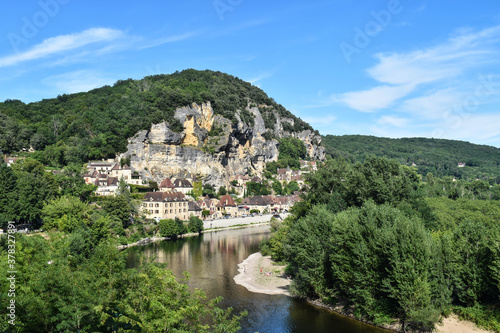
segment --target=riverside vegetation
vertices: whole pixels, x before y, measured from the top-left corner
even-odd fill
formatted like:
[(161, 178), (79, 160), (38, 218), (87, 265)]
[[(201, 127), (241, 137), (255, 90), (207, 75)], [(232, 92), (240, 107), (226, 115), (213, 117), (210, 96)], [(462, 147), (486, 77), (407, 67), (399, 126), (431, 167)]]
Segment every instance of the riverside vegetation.
[(500, 310), (499, 306), (500, 286), (500, 205), (498, 194), (498, 186), (476, 191), (474, 195), (458, 198), (453, 188), (443, 187), (445, 181), (431, 177), (424, 183), (414, 169), (384, 158), (370, 156), (365, 161), (352, 164), (341, 158), (329, 160), (308, 178), (310, 187), (303, 200), (293, 207), (292, 215), (283, 222), (273, 222), (271, 238), (261, 244), (262, 253), (271, 254), (274, 260), (288, 262), (287, 274), (293, 275), (292, 293), (300, 297), (320, 300), (327, 305), (339, 305), (356, 318), (370, 321), (376, 325), (398, 324), (401, 330), (431, 331), (441, 316), (453, 312), (488, 329), (500, 332)]

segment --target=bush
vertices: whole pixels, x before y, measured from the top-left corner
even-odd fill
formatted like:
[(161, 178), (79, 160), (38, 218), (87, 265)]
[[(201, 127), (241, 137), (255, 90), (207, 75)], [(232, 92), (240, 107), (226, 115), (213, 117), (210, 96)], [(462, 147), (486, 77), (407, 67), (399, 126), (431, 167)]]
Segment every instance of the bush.
[(177, 237), (179, 233), (177, 224), (175, 220), (171, 219), (168, 219), (164, 220), (160, 220), (159, 224), (159, 228), (160, 234), (163, 237), (177, 238)]
[(191, 216), (189, 219), (189, 223), (188, 227), (190, 232), (195, 233), (201, 233), (203, 230), (203, 221), (199, 218), (195, 216)]

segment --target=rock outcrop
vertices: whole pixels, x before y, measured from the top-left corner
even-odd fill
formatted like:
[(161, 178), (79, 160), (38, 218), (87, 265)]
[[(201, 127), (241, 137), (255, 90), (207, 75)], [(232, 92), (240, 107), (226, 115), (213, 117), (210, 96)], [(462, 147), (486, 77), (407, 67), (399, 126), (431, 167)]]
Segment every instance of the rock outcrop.
[[(231, 121), (219, 115), (215, 115), (209, 102), (201, 105), (194, 103), (188, 107), (180, 108), (175, 111), (175, 118), (184, 123), (184, 130), (180, 133), (173, 132), (167, 123), (153, 124), (150, 130), (144, 130), (139, 132), (133, 137), (129, 139), (128, 150), (123, 156), (130, 156), (131, 167), (145, 177), (160, 183), (165, 177), (184, 173), (192, 174), (215, 186), (226, 185), (235, 174), (251, 172), (258, 175), (262, 174), (266, 163), (278, 160), (278, 140), (274, 139), (266, 140), (264, 136), (266, 132), (264, 121), (258, 107), (247, 107), (247, 111), (254, 115), (252, 127), (242, 121), (240, 115), (236, 114), (237, 123), (233, 125)], [(309, 130), (298, 133), (291, 133), (284, 131), (280, 121), (288, 122), (292, 119), (280, 120), (278, 115), (273, 135), (278, 138), (293, 136), (303, 141), (311, 158), (321, 160), (325, 158), (324, 148), (318, 146), (322, 138)]]

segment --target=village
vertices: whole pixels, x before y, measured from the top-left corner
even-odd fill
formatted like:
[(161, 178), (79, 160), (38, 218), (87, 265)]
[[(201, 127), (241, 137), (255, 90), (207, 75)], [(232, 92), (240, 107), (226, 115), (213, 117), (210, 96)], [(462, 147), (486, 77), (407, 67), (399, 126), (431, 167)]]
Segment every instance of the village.
[[(194, 216), (205, 220), (252, 216), (266, 214), (278, 214), (288, 212), (295, 202), (301, 200), (300, 195), (306, 188), (304, 181), (304, 175), (317, 169), (316, 161), (300, 160), (300, 170), (293, 170), (289, 168), (277, 168), (277, 174), (272, 176), (270, 180), (263, 180), (259, 177), (246, 174), (236, 174), (226, 186), (219, 187), (217, 191), (194, 175), (175, 176), (167, 177), (152, 191), (145, 192), (141, 197), (141, 205), (140, 212), (145, 218), (158, 221), (164, 219), (173, 219), (177, 218), (185, 221)], [(142, 188), (149, 184), (148, 180), (143, 178), (139, 174), (126, 164), (122, 164), (113, 160), (88, 162), (86, 172), (83, 176), (85, 182), (96, 186), (95, 196), (114, 196), (118, 191), (120, 180), (124, 181), (132, 188)], [(264, 183), (272, 189), (275, 182), (280, 188), (292, 188), (294, 193), (271, 193), (262, 195), (254, 195), (250, 188), (263, 187)]]

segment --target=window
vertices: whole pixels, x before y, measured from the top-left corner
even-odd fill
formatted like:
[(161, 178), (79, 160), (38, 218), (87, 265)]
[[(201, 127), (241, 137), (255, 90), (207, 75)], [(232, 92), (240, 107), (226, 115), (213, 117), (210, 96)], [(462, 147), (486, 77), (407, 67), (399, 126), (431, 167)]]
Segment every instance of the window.
[(157, 203), (156, 202), (155, 207), (159, 207), (159, 203)]
[(155, 213), (158, 214), (159, 212), (159, 210), (155, 210)]
[(172, 209), (170, 209), (170, 213), (172, 213)]
[(146, 203), (142, 205), (144, 206), (142, 207), (147, 207), (147, 203)]

